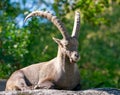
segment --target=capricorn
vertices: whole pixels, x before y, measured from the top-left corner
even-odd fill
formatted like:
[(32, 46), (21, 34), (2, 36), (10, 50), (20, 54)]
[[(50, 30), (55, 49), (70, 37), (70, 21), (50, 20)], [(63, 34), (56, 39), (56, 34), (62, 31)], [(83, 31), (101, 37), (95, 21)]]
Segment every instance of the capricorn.
[(53, 37), (53, 39), (58, 45), (58, 52), (56, 57), (49, 61), (30, 65), (31, 66), (28, 66), (16, 71), (11, 75), (6, 84), (6, 91), (15, 90), (20, 90), (37, 89), (59, 89), (68, 90), (72, 90), (78, 87), (80, 83), (80, 78), (79, 71), (78, 67), (76, 63), (77, 63), (80, 57), (78, 50), (78, 38), (80, 27), (80, 16), (79, 12), (76, 11), (75, 14), (75, 18), (73, 30), (71, 37), (68, 33), (67, 30), (61, 21), (55, 16), (48, 12), (39, 11), (35, 11), (31, 13), (25, 18), (25, 21), (29, 18), (33, 16), (40, 16), (45, 18), (51, 21), (58, 29), (61, 33), (63, 38), (61, 40)]

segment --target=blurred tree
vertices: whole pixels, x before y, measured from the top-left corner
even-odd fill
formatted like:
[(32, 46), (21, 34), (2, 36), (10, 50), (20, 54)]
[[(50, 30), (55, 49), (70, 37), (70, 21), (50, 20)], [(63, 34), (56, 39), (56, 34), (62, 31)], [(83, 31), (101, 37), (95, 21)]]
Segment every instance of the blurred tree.
[(105, 10), (110, 8), (113, 3), (115, 3), (119, 4), (120, 2), (119, 0), (54, 0), (53, 7), (57, 14), (58, 15), (64, 16), (65, 15), (71, 12), (71, 11), (80, 10), (82, 14), (83, 20), (86, 24), (86, 22), (90, 23), (94, 25), (105, 24), (109, 24), (107, 23), (108, 19), (102, 16), (104, 14)]

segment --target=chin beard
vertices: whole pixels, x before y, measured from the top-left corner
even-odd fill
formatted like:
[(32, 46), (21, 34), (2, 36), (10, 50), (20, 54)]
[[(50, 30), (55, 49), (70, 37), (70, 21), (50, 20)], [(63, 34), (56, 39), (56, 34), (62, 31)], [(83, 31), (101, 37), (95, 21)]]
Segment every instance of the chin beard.
[(71, 58), (69, 59), (71, 64), (77, 63), (80, 59), (80, 57), (78, 58)]
[(77, 60), (72, 60), (74, 59), (70, 58), (70, 63), (73, 64), (77, 62)]

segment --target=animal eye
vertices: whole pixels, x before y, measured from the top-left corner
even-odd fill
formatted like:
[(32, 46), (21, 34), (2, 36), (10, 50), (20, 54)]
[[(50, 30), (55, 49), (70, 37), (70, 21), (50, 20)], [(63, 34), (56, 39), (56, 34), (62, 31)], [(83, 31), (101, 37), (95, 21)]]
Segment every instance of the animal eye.
[(69, 47), (69, 42), (67, 41), (66, 40), (63, 44), (64, 48), (68, 49)]
[(64, 44), (66, 46), (69, 44), (67, 40)]
[(69, 43), (64, 46), (66, 47), (64, 48), (69, 49), (70, 46)]

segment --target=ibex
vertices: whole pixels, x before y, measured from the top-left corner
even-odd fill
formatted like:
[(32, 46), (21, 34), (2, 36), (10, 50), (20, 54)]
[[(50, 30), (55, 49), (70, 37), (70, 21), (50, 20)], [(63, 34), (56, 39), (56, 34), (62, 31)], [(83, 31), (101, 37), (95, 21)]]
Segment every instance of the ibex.
[(65, 27), (59, 19), (55, 16), (48, 12), (39, 11), (35, 11), (31, 13), (25, 18), (25, 21), (29, 18), (33, 16), (40, 16), (46, 18), (52, 22), (59, 30), (61, 33), (63, 37), (63, 39), (62, 40), (55, 38), (52, 39), (58, 44), (58, 50), (57, 57), (56, 57), (49, 61), (31, 65), (27, 67), (21, 69), (14, 72), (8, 80), (6, 86), (6, 91), (14, 90), (18, 90), (37, 89), (56, 89), (71, 90), (75, 89), (80, 83), (80, 77), (78, 68), (76, 63), (79, 59), (80, 57), (78, 51), (78, 38), (80, 26), (80, 16), (79, 12), (75, 12), (75, 18), (73, 30), (71, 36), (69, 35)]

